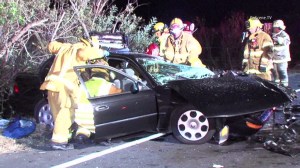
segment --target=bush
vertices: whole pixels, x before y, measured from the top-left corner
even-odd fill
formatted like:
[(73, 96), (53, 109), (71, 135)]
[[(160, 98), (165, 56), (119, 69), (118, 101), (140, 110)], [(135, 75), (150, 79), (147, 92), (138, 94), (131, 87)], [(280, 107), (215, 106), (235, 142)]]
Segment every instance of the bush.
[[(94, 30), (101, 31), (111, 31), (111, 30), (123, 32), (128, 35), (129, 47), (132, 51), (136, 51), (143, 52), (153, 39), (150, 33), (151, 28), (156, 21), (155, 17), (146, 25), (142, 18), (134, 15), (134, 9), (138, 7), (137, 1), (127, 4), (124, 10), (119, 11), (115, 5), (110, 5), (114, 0), (71, 0), (67, 3), (63, 1), (52, 0), (51, 7), (48, 0), (39, 0), (41, 1), (31, 0), (22, 1), (16, 0), (11, 0), (8, 2), (0, 2), (0, 33), (1, 37), (0, 42), (0, 80), (2, 81), (0, 85), (0, 104), (6, 101), (3, 95), (8, 95), (10, 86), (13, 80), (13, 76), (19, 72), (28, 71), (36, 71), (39, 65), (50, 56), (47, 50), (47, 45), (49, 41), (59, 39), (71, 43), (76, 42), (82, 37), (85, 32)], [(0, 107), (0, 114), (2, 113)]]

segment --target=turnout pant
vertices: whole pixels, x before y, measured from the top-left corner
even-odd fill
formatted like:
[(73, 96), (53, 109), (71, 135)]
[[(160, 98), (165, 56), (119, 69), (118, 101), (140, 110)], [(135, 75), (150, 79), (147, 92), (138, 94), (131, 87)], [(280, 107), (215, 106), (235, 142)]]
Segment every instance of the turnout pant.
[(277, 84), (278, 83), (285, 85), (283, 86), (288, 86), (288, 71), (287, 73), (288, 64), (287, 62), (283, 62), (281, 63), (275, 63), (273, 64), (274, 66), (273, 72), (274, 80)]
[(72, 98), (65, 89), (62, 89), (62, 90), (58, 92), (48, 91), (48, 101), (53, 115), (54, 123), (54, 128), (52, 138), (52, 142), (61, 143), (65, 144), (68, 143), (70, 132), (70, 128), (74, 120), (74, 102)]

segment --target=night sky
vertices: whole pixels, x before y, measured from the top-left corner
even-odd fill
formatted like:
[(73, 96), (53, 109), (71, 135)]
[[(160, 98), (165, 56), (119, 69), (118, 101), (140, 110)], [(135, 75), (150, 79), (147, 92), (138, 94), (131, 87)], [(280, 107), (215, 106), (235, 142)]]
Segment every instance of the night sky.
[[(180, 17), (184, 20), (193, 20), (197, 16), (206, 18), (208, 25), (213, 26), (217, 26), (225, 16), (229, 16), (233, 12), (238, 11), (242, 11), (248, 16), (268, 16), (272, 21), (275, 19), (283, 19), (288, 23), (295, 19), (299, 19), (299, 9), (298, 5), (299, 0), (139, 0), (139, 4), (146, 4), (136, 9), (136, 15), (143, 16), (146, 20), (152, 17), (156, 17), (158, 21), (162, 21), (168, 24), (172, 18), (176, 17)], [(117, 3), (120, 4), (126, 2), (126, 0), (117, 0)]]
[[(170, 21), (175, 17), (181, 18), (185, 21), (189, 21), (193, 22), (196, 17), (204, 18), (206, 21), (206, 26), (214, 28), (218, 27), (221, 21), (225, 18), (229, 16), (234, 12), (243, 12), (245, 15), (245, 21), (251, 16), (256, 16), (260, 18), (263, 23), (268, 22), (272, 22), (277, 19), (282, 19), (287, 27), (286, 32), (290, 35), (291, 41), (291, 50), (293, 57), (298, 59), (300, 64), (300, 46), (300, 0), (137, 0), (142, 6), (138, 7), (135, 12), (138, 16), (142, 16), (147, 22), (152, 17), (156, 17), (158, 21), (161, 21), (169, 25)], [(119, 8), (125, 5), (128, 0), (115, 0)]]

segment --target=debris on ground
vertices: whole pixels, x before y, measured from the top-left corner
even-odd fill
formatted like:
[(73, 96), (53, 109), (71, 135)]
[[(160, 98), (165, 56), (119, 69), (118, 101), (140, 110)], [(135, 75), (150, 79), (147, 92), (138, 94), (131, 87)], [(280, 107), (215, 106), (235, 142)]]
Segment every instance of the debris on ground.
[(48, 130), (46, 126), (41, 124), (37, 124), (36, 127), (35, 131), (27, 137), (26, 137), (19, 139), (13, 139), (2, 136), (2, 133), (3, 129), (0, 129), (0, 134), (1, 132), (0, 139), (0, 155), (6, 153), (15, 153), (25, 151), (29, 151), (35, 149), (43, 149), (47, 148), (47, 144), (49, 144), (50, 143), (51, 131)]
[(264, 143), (264, 148), (268, 150), (286, 155), (294, 157), (298, 155), (300, 152), (300, 120), (298, 120), (293, 123), (278, 136), (272, 136), (268, 137)]
[(31, 121), (32, 120), (27, 120), (16, 118), (9, 122), (9, 123), (6, 128), (3, 129), (2, 135), (9, 138), (18, 139), (28, 136), (35, 131), (36, 126), (35, 122)]
[(4, 119), (0, 119), (0, 129), (3, 129), (7, 127), (10, 121), (11, 120)]

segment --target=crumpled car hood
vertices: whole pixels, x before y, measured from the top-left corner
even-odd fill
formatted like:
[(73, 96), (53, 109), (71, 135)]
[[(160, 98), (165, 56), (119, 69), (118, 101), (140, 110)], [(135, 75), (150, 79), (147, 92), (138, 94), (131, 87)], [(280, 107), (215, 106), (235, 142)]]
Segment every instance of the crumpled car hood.
[(286, 102), (291, 101), (288, 95), (280, 89), (267, 81), (261, 79), (257, 77), (241, 76), (230, 75), (226, 75), (221, 77), (190, 80), (182, 80), (172, 81), (168, 83), (168, 86), (173, 89), (190, 103), (200, 110), (208, 117), (225, 117), (236, 116), (260, 111), (280, 105)]

